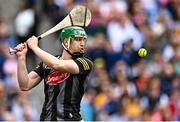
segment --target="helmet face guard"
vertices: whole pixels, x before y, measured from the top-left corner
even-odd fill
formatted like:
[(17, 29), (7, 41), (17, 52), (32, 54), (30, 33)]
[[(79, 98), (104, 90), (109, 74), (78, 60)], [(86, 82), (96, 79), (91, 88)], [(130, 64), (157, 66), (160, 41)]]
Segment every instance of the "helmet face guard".
[[(84, 37), (82, 38), (87, 39), (87, 35), (84, 29), (80, 27), (76, 26), (69, 26), (71, 27), (67, 27), (63, 29), (60, 35), (60, 40), (62, 45), (67, 52), (72, 56), (74, 57), (72, 58), (82, 57), (83, 55), (83, 54), (79, 52), (74, 52), (72, 55), (68, 50), (68, 49), (70, 46), (70, 42), (74, 40), (75, 37)], [(68, 39), (68, 46), (67, 48), (64, 44), (64, 39)]]

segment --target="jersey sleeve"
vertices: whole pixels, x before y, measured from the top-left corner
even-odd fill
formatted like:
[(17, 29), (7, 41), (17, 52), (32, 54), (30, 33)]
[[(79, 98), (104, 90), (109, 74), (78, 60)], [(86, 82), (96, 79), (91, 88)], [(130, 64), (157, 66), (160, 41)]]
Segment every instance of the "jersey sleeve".
[(86, 75), (84, 74), (89, 74), (91, 71), (93, 67), (93, 65), (92, 61), (88, 60), (90, 59), (84, 58), (78, 58), (74, 60), (78, 66), (79, 68), (79, 74), (84, 75), (82, 74)]
[(43, 62), (41, 62), (35, 67), (34, 71), (42, 78), (44, 77), (43, 68), (44, 70), (43, 66)]

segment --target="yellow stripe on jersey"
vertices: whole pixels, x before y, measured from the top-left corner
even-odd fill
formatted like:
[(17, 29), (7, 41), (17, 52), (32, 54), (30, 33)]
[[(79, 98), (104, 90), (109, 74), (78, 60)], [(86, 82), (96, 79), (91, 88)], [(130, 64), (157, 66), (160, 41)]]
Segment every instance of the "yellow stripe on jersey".
[(88, 70), (89, 69), (89, 65), (88, 64), (84, 59), (80, 58), (76, 59), (81, 62), (83, 64), (84, 70)]
[(82, 65), (83, 63), (84, 70), (87, 70), (87, 66), (86, 65), (81, 59), (76, 59), (81, 62)]
[(90, 68), (89, 65), (86, 60), (85, 60), (82, 58), (81, 58), (85, 63), (87, 66), (87, 70), (91, 69)]

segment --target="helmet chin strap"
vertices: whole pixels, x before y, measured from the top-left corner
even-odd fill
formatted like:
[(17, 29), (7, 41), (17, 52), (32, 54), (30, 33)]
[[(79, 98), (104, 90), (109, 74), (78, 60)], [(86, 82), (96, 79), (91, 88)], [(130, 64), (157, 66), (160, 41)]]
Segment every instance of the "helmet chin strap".
[(72, 59), (80, 58), (78, 57), (83, 57), (84, 53), (76, 52), (72, 53), (68, 50), (65, 49), (68, 53), (69, 54), (74, 58)]
[(72, 53), (68, 50), (70, 46), (70, 37), (68, 40), (68, 47), (64, 47), (66, 46), (62, 43), (62, 45), (66, 51), (66, 53), (67, 51), (69, 55), (70, 54), (73, 58), (74, 59), (81, 57), (83, 57), (84, 53), (76, 52)]

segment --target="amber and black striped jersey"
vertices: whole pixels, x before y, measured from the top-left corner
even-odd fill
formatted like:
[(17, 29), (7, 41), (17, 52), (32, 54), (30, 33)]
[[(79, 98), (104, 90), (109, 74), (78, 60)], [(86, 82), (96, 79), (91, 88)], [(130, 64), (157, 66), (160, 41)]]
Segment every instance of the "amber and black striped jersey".
[(71, 121), (69, 120), (78, 121), (82, 120), (80, 113), (80, 104), (82, 97), (84, 93), (88, 78), (93, 66), (93, 63), (88, 59), (83, 57), (81, 58), (74, 59), (79, 68), (79, 74), (71, 74), (67, 72), (62, 72), (56, 71), (41, 62), (35, 69), (34, 71), (43, 79), (44, 79), (44, 87), (45, 99), (40, 118), (40, 120), (45, 120), (49, 121), (64, 120)]

